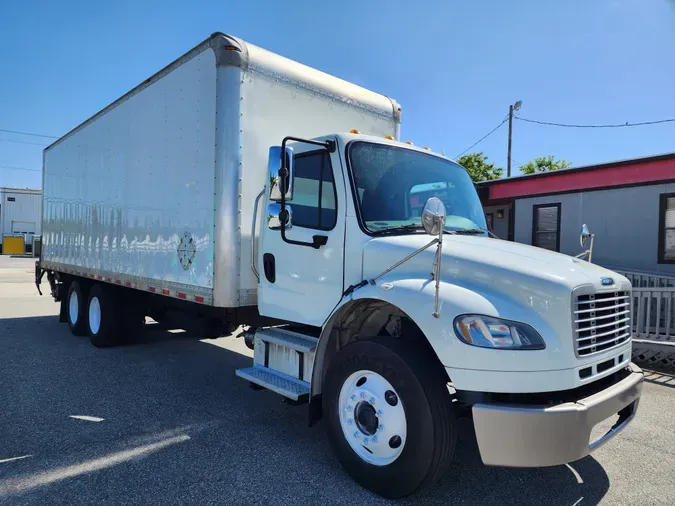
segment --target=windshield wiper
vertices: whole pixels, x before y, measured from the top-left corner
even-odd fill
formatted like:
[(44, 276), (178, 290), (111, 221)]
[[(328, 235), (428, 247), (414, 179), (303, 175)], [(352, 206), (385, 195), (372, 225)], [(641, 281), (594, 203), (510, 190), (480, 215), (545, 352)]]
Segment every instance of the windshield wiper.
[(452, 231), (456, 233), (456, 234), (471, 235), (483, 234), (485, 231), (481, 229), (460, 229)]
[(465, 229), (453, 230), (452, 233), (460, 235), (477, 235), (486, 233), (491, 237), (499, 239), (499, 237), (487, 229), (477, 228), (475, 229)]
[(373, 235), (387, 235), (399, 232), (413, 232), (419, 230), (423, 230), (422, 224), (410, 224), (408, 225), (399, 226), (377, 230), (372, 232)]

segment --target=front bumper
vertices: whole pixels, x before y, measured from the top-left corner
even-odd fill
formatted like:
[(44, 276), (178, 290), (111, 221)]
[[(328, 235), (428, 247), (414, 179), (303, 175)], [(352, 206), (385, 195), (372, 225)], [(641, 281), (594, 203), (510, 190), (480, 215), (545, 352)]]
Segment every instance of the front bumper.
[[(637, 410), (644, 376), (641, 370), (631, 362), (628, 375), (620, 381), (599, 392), (585, 398), (548, 407), (543, 407), (503, 404), (475, 404), (472, 408), (475, 431), (482, 460), (487, 465), (515, 467), (538, 467), (558, 465), (581, 459), (622, 430), (633, 418)], [(620, 418), (607, 433), (595, 442), (590, 442), (591, 432), (594, 426), (617, 413)]]

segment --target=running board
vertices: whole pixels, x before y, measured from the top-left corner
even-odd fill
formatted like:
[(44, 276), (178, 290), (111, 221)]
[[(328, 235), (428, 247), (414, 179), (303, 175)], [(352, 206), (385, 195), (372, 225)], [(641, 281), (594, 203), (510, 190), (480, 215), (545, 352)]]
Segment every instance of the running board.
[(304, 401), (308, 400), (310, 391), (310, 384), (291, 377), (263, 366), (255, 365), (255, 366), (243, 369), (236, 370), (236, 375), (241, 378), (263, 387), (295, 401)]

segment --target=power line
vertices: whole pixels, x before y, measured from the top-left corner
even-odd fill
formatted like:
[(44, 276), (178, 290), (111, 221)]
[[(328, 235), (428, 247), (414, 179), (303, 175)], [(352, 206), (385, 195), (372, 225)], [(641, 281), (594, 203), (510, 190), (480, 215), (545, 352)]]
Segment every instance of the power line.
[(627, 122), (623, 124), (610, 124), (590, 125), (568, 124), (548, 122), (528, 119), (517, 116), (514, 115), (514, 118), (521, 121), (543, 125), (552, 126), (571, 128), (613, 128), (632, 127), (650, 125), (660, 124), (664, 123), (675, 122), (675, 118), (634, 123)]
[(47, 138), (58, 139), (58, 137), (54, 136), (39, 134), (34, 133), (17, 131), (4, 129), (0, 129), (0, 132), (4, 132), (9, 133), (24, 135), (39, 137), (43, 137)]
[(27, 141), (13, 140), (8, 139), (0, 138), (0, 142), (6, 142), (23, 144), (41, 146), (41, 147), (45, 147), (48, 145), (43, 143), (42, 144), (38, 143), (28, 142)]
[(508, 119), (508, 114), (507, 117), (499, 124), (484, 136), (477, 141), (473, 144), (457, 155), (456, 154), (455, 158), (458, 158), (465, 153), (484, 140), (488, 137), (503, 125), (505, 124)]
[(24, 167), (17, 166), (1, 165), (0, 164), (0, 168), (14, 170), (19, 170), (30, 171), (41, 172), (41, 169), (36, 169)]

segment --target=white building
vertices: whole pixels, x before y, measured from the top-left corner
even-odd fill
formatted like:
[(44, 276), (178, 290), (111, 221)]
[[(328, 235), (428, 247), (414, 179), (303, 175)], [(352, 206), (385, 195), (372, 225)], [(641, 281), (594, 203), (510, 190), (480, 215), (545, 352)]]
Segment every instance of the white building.
[(28, 247), (32, 246), (33, 236), (41, 234), (42, 191), (38, 189), (0, 187), (0, 253), (2, 250), (2, 244), (4, 236), (9, 235), (24, 235)]

